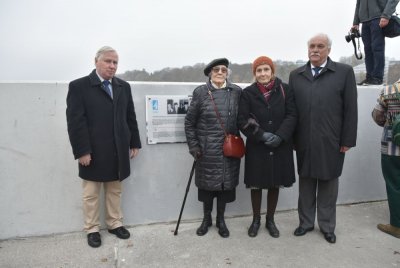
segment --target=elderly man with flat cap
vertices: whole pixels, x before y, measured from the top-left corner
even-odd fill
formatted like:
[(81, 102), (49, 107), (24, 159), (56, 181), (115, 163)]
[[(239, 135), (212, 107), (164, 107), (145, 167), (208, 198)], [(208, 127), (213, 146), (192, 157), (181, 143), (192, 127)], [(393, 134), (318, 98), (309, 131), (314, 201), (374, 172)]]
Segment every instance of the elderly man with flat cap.
[(227, 81), (229, 61), (225, 58), (212, 60), (205, 68), (204, 73), (208, 78), (205, 84), (198, 87), (194, 90), (192, 100), (185, 119), (185, 130), (189, 151), (196, 161), (195, 183), (198, 188), (198, 200), (203, 202), (204, 217), (202, 222), (196, 233), (200, 236), (205, 235), (212, 224), (211, 214), (213, 207), (213, 199), (217, 197), (217, 212), (216, 225), (219, 235), (225, 238), (229, 236), (229, 231), (225, 223), (224, 218), (226, 203), (233, 202), (236, 198), (236, 187), (238, 184), (240, 164), (240, 159), (224, 157), (222, 148), (224, 140), (225, 132), (239, 135), (239, 130), (237, 124), (238, 105), (241, 92), (241, 88)]

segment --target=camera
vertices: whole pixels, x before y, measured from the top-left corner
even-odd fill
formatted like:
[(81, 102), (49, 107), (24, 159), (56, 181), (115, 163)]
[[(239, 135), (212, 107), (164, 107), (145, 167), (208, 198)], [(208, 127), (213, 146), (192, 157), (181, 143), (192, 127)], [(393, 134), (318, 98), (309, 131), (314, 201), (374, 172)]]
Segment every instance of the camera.
[(356, 38), (360, 38), (361, 36), (359, 30), (355, 29), (350, 29), (352, 30), (348, 33), (349, 34), (345, 36), (345, 39), (348, 43)]

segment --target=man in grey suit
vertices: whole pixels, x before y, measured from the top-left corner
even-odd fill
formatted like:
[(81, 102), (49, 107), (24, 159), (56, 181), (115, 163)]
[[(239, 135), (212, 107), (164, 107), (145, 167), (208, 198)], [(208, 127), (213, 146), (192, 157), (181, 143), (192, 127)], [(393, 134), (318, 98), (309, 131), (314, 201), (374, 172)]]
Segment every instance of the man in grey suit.
[(295, 100), (298, 113), (298, 121), (294, 137), (299, 179), (299, 190), (298, 209), (300, 224), (294, 232), (294, 236), (301, 236), (314, 229), (315, 216), (316, 212), (319, 227), (326, 240), (331, 243), (336, 243), (335, 227), (336, 223), (336, 204), (338, 192), (338, 179), (341, 174), (346, 151), (356, 145), (357, 127), (357, 90), (354, 73), (351, 66), (332, 61), (328, 56), (331, 49), (331, 39), (325, 34), (317, 34), (308, 41), (308, 49), (309, 63), (291, 72), (289, 80), (289, 84), (295, 96)]

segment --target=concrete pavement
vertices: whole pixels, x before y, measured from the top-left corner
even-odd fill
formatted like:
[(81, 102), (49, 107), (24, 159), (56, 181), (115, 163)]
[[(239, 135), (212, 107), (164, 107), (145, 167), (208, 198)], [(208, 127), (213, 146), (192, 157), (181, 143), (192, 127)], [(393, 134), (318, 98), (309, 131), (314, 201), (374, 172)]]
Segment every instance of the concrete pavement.
[(106, 230), (102, 230), (102, 247), (95, 249), (89, 247), (86, 242), (86, 236), (83, 232), (13, 239), (0, 241), (0, 268), (15, 267), (133, 267), (400, 267), (400, 240), (379, 231), (375, 226), (379, 223), (387, 223), (389, 219), (387, 201), (337, 206), (337, 244), (329, 244), (324, 239), (318, 228), (302, 237), (295, 237), (292, 232), (298, 225), (297, 210), (277, 212), (275, 220), (281, 235), (278, 239), (270, 237), (265, 228), (265, 217), (262, 218), (262, 226), (257, 237), (251, 239), (247, 234), (247, 229), (251, 222), (252, 216), (237, 217), (225, 219), (231, 235), (227, 240), (220, 237), (215, 226), (215, 217), (213, 217), (213, 226), (205, 236), (199, 238), (195, 232), (201, 221), (182, 222), (177, 236), (173, 235), (175, 223), (144, 225), (130, 227), (131, 239), (121, 240), (110, 234)]

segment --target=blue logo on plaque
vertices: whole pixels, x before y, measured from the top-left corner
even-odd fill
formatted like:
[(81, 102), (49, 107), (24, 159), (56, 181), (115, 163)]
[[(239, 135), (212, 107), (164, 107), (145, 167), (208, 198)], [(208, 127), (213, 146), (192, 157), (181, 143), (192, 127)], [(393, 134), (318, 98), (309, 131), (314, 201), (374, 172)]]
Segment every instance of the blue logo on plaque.
[(152, 100), (152, 107), (153, 111), (157, 111), (158, 109), (158, 100)]

